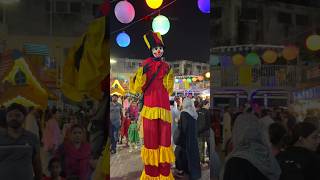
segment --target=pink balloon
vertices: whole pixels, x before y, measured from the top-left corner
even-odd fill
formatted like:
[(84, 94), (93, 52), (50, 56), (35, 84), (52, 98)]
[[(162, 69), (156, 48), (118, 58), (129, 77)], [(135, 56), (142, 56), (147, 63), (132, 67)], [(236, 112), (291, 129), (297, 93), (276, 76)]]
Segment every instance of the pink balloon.
[(133, 21), (133, 20), (135, 16), (135, 10), (133, 6), (130, 2), (126, 1), (121, 1), (117, 3), (114, 10), (116, 18), (122, 23), (127, 24)]

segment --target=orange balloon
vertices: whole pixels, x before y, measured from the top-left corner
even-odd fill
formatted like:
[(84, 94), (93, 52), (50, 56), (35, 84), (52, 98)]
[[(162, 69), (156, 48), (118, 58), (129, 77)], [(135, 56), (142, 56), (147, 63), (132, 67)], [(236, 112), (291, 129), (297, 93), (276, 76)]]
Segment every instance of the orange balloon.
[(245, 57), (244, 56), (240, 54), (237, 54), (233, 56), (232, 59), (234, 65), (240, 65), (244, 63), (245, 59)]
[(278, 57), (278, 56), (277, 52), (276, 52), (272, 50), (268, 50), (266, 51), (265, 51), (263, 55), (262, 56), (262, 57), (264, 61), (265, 62), (269, 64), (271, 64), (275, 62), (276, 62), (276, 61)]
[(299, 53), (299, 49), (297, 47), (293, 46), (288, 46), (284, 48), (282, 52), (283, 57), (287, 60), (290, 61), (296, 59)]

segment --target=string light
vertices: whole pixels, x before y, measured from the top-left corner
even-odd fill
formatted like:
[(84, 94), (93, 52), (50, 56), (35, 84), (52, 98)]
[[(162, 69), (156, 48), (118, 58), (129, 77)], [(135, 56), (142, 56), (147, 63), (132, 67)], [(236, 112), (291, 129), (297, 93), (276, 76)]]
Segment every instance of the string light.
[[(173, 1), (165, 5), (159, 9), (139, 19), (124, 27), (117, 30), (113, 31), (110, 33), (111, 35), (117, 33), (121, 31), (123, 31), (127, 29), (137, 23), (141, 21), (146, 19), (146, 17), (149, 17), (153, 15), (157, 14), (162, 10), (173, 4), (173, 3), (177, 1), (178, 0), (173, 0)], [(115, 1), (111, 1), (112, 4), (114, 2), (118, 0), (113, 0)]]

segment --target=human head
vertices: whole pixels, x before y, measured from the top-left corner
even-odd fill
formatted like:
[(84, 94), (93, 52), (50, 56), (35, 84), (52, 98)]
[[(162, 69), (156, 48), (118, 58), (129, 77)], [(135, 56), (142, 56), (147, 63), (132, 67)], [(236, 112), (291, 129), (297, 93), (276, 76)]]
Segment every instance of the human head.
[(185, 98), (183, 101), (183, 109), (185, 110), (189, 109), (190, 110), (195, 110), (195, 106), (193, 101), (189, 98)]
[(205, 100), (203, 101), (202, 102), (202, 108), (209, 109), (210, 105), (209, 101)]
[(269, 139), (271, 143), (273, 146), (277, 146), (278, 147), (283, 145), (282, 142), (283, 144), (283, 139), (287, 132), (284, 126), (280, 123), (279, 123), (275, 122), (277, 123), (272, 123), (269, 127)]
[(113, 96), (112, 94), (112, 100), (113, 102), (117, 102), (118, 100), (118, 96), (114, 94)]
[(15, 103), (12, 103), (7, 109), (6, 114), (6, 118), (7, 126), (14, 129), (18, 129), (21, 128), (25, 120), (26, 113), (27, 113), (26, 109), (23, 105)]
[(263, 127), (258, 118), (253, 114), (243, 114), (238, 116), (236, 121), (234, 123), (232, 135), (232, 141), (234, 145), (234, 147), (241, 146), (245, 144), (256, 143), (263, 145), (268, 148), (268, 141), (263, 131)]
[(199, 108), (201, 104), (200, 105), (199, 101), (194, 101), (194, 106), (197, 110)]
[(148, 48), (151, 52), (153, 57), (157, 58), (161, 58), (163, 56), (164, 50), (164, 44), (160, 33), (158, 32), (154, 32), (150, 31), (143, 36), (143, 37), (146, 44)]
[(320, 142), (319, 133), (319, 131), (315, 125), (307, 122), (300, 122), (302, 123), (298, 123), (293, 129), (292, 134), (292, 139), (291, 144), (296, 146), (300, 146), (305, 148), (311, 151), (316, 151), (317, 148)]
[(48, 167), (48, 169), (52, 178), (55, 178), (60, 176), (61, 170), (61, 164), (60, 159), (56, 158), (52, 158), (49, 162)]
[(84, 140), (85, 135), (84, 133), (84, 129), (79, 125), (73, 125), (71, 128), (71, 141), (75, 144), (79, 144), (83, 142)]

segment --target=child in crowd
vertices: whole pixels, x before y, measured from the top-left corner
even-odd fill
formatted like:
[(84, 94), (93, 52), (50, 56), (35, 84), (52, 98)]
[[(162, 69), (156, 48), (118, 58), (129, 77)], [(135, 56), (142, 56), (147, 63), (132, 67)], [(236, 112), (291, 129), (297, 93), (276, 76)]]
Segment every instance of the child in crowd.
[(125, 117), (124, 115), (121, 122), (121, 142), (125, 136), (126, 142), (127, 147), (128, 145), (128, 131), (131, 121), (129, 116), (129, 112), (128, 109), (125, 113)]
[(61, 170), (61, 163), (59, 159), (57, 158), (52, 158), (49, 162), (48, 169), (50, 173), (50, 176), (48, 177), (44, 177), (43, 180), (64, 180), (66, 179), (60, 176)]
[(128, 130), (129, 141), (129, 145), (130, 147), (129, 152), (132, 152), (133, 148), (137, 149), (138, 148), (139, 138), (140, 140), (139, 136), (139, 133), (138, 128), (137, 119), (133, 117), (131, 117), (131, 123)]

